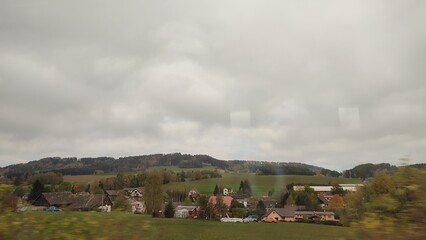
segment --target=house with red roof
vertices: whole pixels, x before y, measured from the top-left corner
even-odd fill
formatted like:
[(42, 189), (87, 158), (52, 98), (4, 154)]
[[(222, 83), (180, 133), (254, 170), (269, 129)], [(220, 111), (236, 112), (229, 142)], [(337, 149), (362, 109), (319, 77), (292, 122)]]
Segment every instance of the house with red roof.
[(209, 201), (210, 204), (211, 202), (214, 206), (216, 204), (217, 200), (218, 197), (222, 198), (223, 202), (227, 207), (231, 207), (231, 205), (233, 198), (230, 196), (210, 196)]

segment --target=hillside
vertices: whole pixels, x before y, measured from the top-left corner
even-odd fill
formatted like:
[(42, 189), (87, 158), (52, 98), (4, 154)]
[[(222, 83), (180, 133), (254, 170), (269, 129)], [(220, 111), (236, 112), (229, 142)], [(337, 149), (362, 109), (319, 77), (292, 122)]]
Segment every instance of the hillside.
[(382, 171), (386, 171), (390, 172), (394, 171), (398, 168), (397, 167), (388, 163), (384, 163), (376, 164), (369, 163), (365, 164), (362, 164), (355, 167), (351, 169), (344, 171), (343, 175), (348, 178), (359, 178), (364, 179), (373, 177), (376, 173)]
[(229, 161), (217, 159), (207, 155), (195, 155), (176, 153), (170, 154), (156, 154), (115, 158), (109, 157), (85, 158), (67, 157), (69, 158), (50, 157), (28, 162), (29, 163), (11, 165), (0, 169), (0, 174), (5, 176), (11, 179), (18, 176), (29, 175), (40, 172), (56, 172), (65, 175), (85, 175), (97, 173), (106, 173), (129, 172), (163, 166), (175, 166), (179, 169), (183, 170), (193, 168), (211, 167), (226, 170), (231, 170), (237, 172), (260, 172), (265, 175), (314, 175), (318, 173), (331, 172), (336, 172), (319, 167), (300, 163), (290, 162), (277, 162), (255, 161), (233, 160)]

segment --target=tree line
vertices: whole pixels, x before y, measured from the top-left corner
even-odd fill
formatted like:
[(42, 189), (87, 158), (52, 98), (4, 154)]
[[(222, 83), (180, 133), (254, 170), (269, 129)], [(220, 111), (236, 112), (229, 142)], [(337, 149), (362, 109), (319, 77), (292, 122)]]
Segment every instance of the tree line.
[(274, 163), (270, 164), (254, 164), (249, 166), (249, 168), (250, 172), (254, 172), (259, 175), (305, 175), (312, 176), (316, 174), (316, 173), (312, 171), (305, 167), (278, 165)]
[(15, 185), (19, 185), (23, 181), (33, 174), (47, 172), (52, 172), (59, 173), (63, 175), (87, 175), (99, 172), (105, 173), (116, 172), (122, 172), (139, 171), (156, 166), (177, 166), (182, 169), (187, 168), (201, 168), (205, 165), (211, 166), (224, 169), (230, 166), (226, 161), (219, 160), (207, 155), (195, 155), (176, 153), (170, 154), (157, 154), (137, 156), (122, 157), (117, 159), (109, 157), (85, 158), (78, 159), (74, 157), (69, 158), (51, 157), (41, 159), (23, 164), (15, 164), (0, 169), (0, 174), (13, 181), (17, 181)]

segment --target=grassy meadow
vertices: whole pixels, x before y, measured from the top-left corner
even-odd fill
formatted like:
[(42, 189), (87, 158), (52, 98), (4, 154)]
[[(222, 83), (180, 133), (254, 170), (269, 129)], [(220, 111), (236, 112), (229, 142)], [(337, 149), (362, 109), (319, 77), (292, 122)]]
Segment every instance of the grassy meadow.
[[(203, 179), (195, 181), (175, 182), (164, 185), (164, 189), (184, 189), (189, 190), (193, 188), (197, 189), (201, 194), (211, 194), (213, 191), (216, 184), (223, 187), (231, 187), (236, 191), (239, 187), (240, 181), (243, 180), (248, 179), (251, 184), (253, 195), (267, 195), (269, 191), (274, 190), (275, 194), (279, 194), (286, 185), (290, 183), (300, 184), (319, 185), (329, 184), (330, 182), (343, 183), (361, 183), (360, 179), (338, 177), (316, 176), (290, 175), (257, 175), (253, 173), (222, 172), (222, 178), (215, 178)], [(75, 183), (95, 183), (104, 178), (116, 176), (116, 173), (108, 173), (110, 174), (87, 175), (65, 176), (63, 181)], [(167, 167), (160, 166), (152, 168), (148, 170), (162, 170), (166, 169), (178, 172), (183, 170), (175, 166)], [(184, 169), (185, 171), (200, 170), (202, 168), (195, 168), (193, 169)], [(215, 168), (208, 167), (203, 168), (204, 169), (212, 170)], [(128, 174), (136, 174), (134, 173), (125, 173)]]
[(312, 176), (290, 175), (257, 175), (253, 173), (222, 173), (222, 178), (217, 178), (203, 179), (195, 181), (177, 182), (171, 183), (163, 186), (167, 189), (175, 188), (176, 189), (188, 189), (194, 188), (203, 194), (211, 194), (213, 191), (216, 184), (225, 187), (232, 187), (234, 190), (238, 190), (241, 179), (242, 180), (248, 179), (251, 184), (253, 195), (264, 195), (274, 189), (276, 193), (280, 193), (283, 188), (289, 183), (302, 184), (308, 184), (312, 185), (319, 184), (329, 184), (330, 182), (343, 183), (361, 183), (360, 179), (352, 179), (340, 177), (339, 178), (322, 176)]
[(274, 224), (268, 223), (222, 223), (218, 221), (213, 221), (189, 219), (176, 219), (154, 218), (147, 215), (137, 215), (117, 212), (109, 213), (85, 212), (40, 212), (12, 213), (0, 216), (0, 239), (18, 239), (22, 240), (31, 239), (127, 239), (153, 239), (157, 240), (168, 239), (178, 240), (195, 239), (209, 240), (220, 239), (244, 240), (253, 239), (331, 239), (343, 239), (347, 236), (348, 228), (342, 227), (300, 223), (278, 223)]

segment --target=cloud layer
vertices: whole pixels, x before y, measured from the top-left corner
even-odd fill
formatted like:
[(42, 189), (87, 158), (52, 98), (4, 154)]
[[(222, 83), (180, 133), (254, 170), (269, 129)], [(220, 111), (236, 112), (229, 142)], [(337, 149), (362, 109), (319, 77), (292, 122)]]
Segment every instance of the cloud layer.
[(112, 1), (18, 1), (2, 1), (0, 12), (0, 166), (50, 156), (120, 156), (164, 152), (206, 153), (221, 159), (243, 159), (277, 161), (298, 161), (341, 170), (366, 162), (390, 162), (398, 165), (401, 157), (409, 157), (414, 162), (424, 162), (426, 151), (426, 44), (426, 3), (422, 1), (267, 1), (127, 1), (123, 4)]

